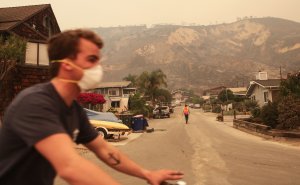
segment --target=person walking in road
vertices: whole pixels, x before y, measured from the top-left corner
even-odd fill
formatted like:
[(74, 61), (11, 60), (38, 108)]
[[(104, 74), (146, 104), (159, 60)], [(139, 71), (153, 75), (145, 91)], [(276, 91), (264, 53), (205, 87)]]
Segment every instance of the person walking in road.
[(185, 117), (185, 121), (187, 125), (188, 123), (188, 121), (190, 112), (188, 107), (185, 103), (185, 106), (183, 110), (183, 114)]
[(183, 173), (172, 170), (149, 170), (144, 168), (137, 164), (107, 142), (100, 136), (97, 133), (90, 123), (84, 110), (77, 102), (76, 100), (80, 92), (98, 87), (102, 76), (102, 67), (100, 63), (101, 54), (100, 52), (103, 46), (102, 40), (93, 31), (77, 29), (63, 32), (52, 37), (48, 43), (48, 53), (52, 78), (50, 82), (35, 85), (20, 92), (6, 110), (0, 133), (0, 185), (52, 185), (56, 174), (72, 185), (117, 185), (121, 184), (98, 166), (87, 160), (78, 154), (74, 147), (73, 142), (84, 145), (90, 150), (100, 159), (108, 165), (118, 171), (143, 179), (152, 185), (158, 185), (166, 180), (178, 180), (183, 178)]

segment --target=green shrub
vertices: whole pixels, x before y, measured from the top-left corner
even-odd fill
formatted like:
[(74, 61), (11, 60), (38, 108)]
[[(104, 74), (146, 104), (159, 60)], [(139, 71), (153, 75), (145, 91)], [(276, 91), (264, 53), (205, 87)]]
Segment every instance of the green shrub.
[(233, 104), (233, 108), (238, 111), (240, 112), (244, 112), (242, 111), (246, 110), (244, 103), (240, 102), (234, 102)]
[(253, 111), (251, 110), (255, 109), (259, 108), (258, 102), (253, 100), (245, 100), (244, 103), (244, 105), (246, 109), (246, 111)]
[(259, 107), (257, 107), (253, 109), (252, 108), (251, 113), (252, 117), (255, 118), (260, 117), (260, 115), (261, 111)]
[(217, 106), (213, 106), (212, 111), (214, 113), (221, 113), (222, 110), (220, 105), (215, 105)]
[(300, 98), (296, 98), (295, 96), (289, 95), (287, 96), (282, 98), (278, 105), (278, 114), (279, 112), (278, 121), (279, 123), (278, 128), (283, 129), (294, 129), (300, 126)]
[(147, 117), (151, 117), (152, 112), (153, 108), (151, 107), (146, 105), (146, 101), (143, 99), (139, 93), (129, 97), (129, 109), (132, 113), (136, 115), (137, 114), (142, 114)]
[(206, 111), (210, 111), (212, 107), (212, 106), (208, 104), (204, 104), (206, 105), (203, 105), (203, 110)]
[(260, 113), (260, 117), (263, 121), (265, 125), (272, 126), (270, 127), (274, 128), (276, 127), (278, 123), (277, 118), (278, 120), (278, 116), (277, 103), (275, 102), (270, 102), (270, 101), (265, 105), (263, 106)]

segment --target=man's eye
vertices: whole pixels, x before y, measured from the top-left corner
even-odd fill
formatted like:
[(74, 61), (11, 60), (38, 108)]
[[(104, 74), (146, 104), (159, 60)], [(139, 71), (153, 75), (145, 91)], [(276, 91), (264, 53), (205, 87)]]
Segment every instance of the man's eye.
[(91, 58), (87, 60), (90, 61), (88, 62), (94, 63), (98, 62), (98, 59), (94, 58)]

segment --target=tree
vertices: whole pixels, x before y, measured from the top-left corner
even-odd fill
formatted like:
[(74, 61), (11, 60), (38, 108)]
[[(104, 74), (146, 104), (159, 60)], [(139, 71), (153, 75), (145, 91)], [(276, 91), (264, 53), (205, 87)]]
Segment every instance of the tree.
[[(17, 36), (12, 35), (14, 36), (9, 36), (5, 38), (4, 37), (0, 37), (0, 120), (2, 116), (1, 115), (5, 107), (9, 104), (14, 97), (15, 95), (14, 86), (14, 82), (15, 74), (17, 71), (17, 67), (16, 67), (18, 63), (23, 63), (25, 59), (26, 45), (26, 40)], [(4, 97), (5, 99), (2, 98)]]
[(235, 97), (232, 91), (228, 89), (224, 89), (226, 90), (222, 90), (218, 95), (218, 99), (223, 103), (227, 102), (234, 99)]
[(300, 98), (300, 72), (298, 72), (298, 73), (291, 75), (285, 80), (282, 81), (280, 87), (280, 93), (282, 97), (287, 97), (285, 96), (291, 95), (297, 98)]
[(159, 69), (160, 70), (151, 71), (153, 72), (149, 73), (146, 71), (141, 74), (138, 79), (138, 83), (137, 83), (140, 90), (143, 93), (147, 96), (149, 96), (153, 104), (155, 103), (155, 92), (161, 87), (167, 87), (166, 79), (166, 75)]
[(172, 96), (170, 92), (166, 89), (158, 89), (154, 92), (154, 96), (161, 102), (166, 102), (170, 103), (172, 100)]
[(206, 102), (205, 101), (204, 99), (199, 97), (200, 96), (194, 95), (190, 97), (189, 97), (187, 101), (188, 102), (195, 104), (199, 104), (202, 105)]
[(282, 129), (294, 129), (300, 126), (300, 98), (296, 98), (291, 95), (289, 95), (287, 96), (282, 98), (278, 105), (278, 112), (279, 114), (278, 119), (278, 123), (279, 123), (278, 127)]
[(137, 80), (138, 76), (136, 75), (129, 74), (129, 75), (123, 78), (123, 80), (128, 81), (130, 81), (131, 82), (133, 87), (136, 87), (137, 83)]
[(19, 63), (24, 62), (25, 57), (26, 45), (26, 40), (19, 37), (12, 35), (14, 36), (10, 36), (6, 39), (3, 38), (5, 37), (0, 37), (0, 82), (1, 82), (6, 78), (8, 73), (15, 68), (16, 64)]
[(292, 129), (296, 128), (300, 126), (300, 72), (297, 73), (292, 75), (290, 75), (285, 81), (284, 79), (281, 83), (280, 90), (281, 99), (279, 100), (278, 109), (278, 121), (279, 123), (278, 127), (282, 129)]
[(150, 117), (151, 109), (150, 107), (146, 105), (146, 102), (142, 97), (140, 93), (138, 93), (132, 96), (132, 94), (129, 99), (129, 110), (134, 114), (143, 114), (145, 116)]

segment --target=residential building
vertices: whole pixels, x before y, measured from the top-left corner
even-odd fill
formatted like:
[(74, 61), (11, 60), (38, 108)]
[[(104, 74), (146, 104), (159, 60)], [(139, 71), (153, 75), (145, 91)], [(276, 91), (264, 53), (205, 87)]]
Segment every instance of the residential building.
[(268, 79), (268, 76), (266, 72), (258, 72), (260, 73), (256, 76), (256, 80), (251, 81), (249, 86), (247, 90), (246, 96), (250, 98), (252, 100), (256, 100), (261, 108), (263, 106), (270, 101), (272, 102), (278, 100), (279, 96), (279, 91), (281, 80), (282, 79)]
[(48, 66), (49, 64), (47, 53), (47, 49), (46, 44), (47, 39), (53, 35), (61, 32), (58, 24), (50, 4), (43, 4), (41, 5), (34, 5), (28, 6), (12, 7), (0, 8), (0, 35), (4, 37), (4, 38), (10, 35), (16, 35), (26, 39), (27, 41), (26, 55), (25, 64), (37, 66)]
[(181, 105), (181, 103), (185, 103), (185, 102), (189, 97), (189, 92), (188, 92), (181, 90), (175, 90), (171, 92), (172, 97), (173, 101), (176, 105)]
[(96, 89), (92, 90), (92, 92), (101, 94), (105, 97), (106, 101), (106, 102), (103, 106), (103, 111), (106, 111), (112, 108), (113, 108), (119, 112), (125, 111), (128, 110), (128, 103), (130, 95), (134, 95), (136, 92), (136, 88), (131, 86), (131, 82), (129, 81), (123, 81), (119, 82), (104, 82), (99, 85)]
[(212, 99), (216, 99), (221, 91), (225, 90), (227, 88), (224, 86), (221, 86), (217, 87), (205, 90), (203, 92), (202, 98), (207, 101), (209, 102), (211, 98)]
[(16, 7), (12, 7), (0, 8), (0, 36), (6, 40), (9, 36), (14, 35), (24, 38), (27, 41), (25, 59), (24, 61), (17, 61), (16, 70), (12, 70), (7, 74), (5, 76), (5, 80), (1, 81), (1, 85), (6, 88), (0, 91), (0, 117), (4, 110), (14, 96), (20, 92), (21, 90), (38, 83), (44, 82), (49, 80), (49, 60), (48, 60), (46, 43), (49, 37), (55, 34), (60, 33), (60, 29), (50, 4), (43, 4), (41, 5), (36, 5)]

